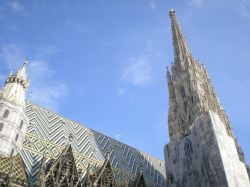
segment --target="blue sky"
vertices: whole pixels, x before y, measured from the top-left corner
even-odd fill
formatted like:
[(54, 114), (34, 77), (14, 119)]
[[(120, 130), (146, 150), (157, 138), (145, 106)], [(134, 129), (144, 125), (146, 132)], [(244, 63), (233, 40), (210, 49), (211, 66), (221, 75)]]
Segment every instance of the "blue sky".
[(250, 0), (178, 0), (172, 1), (164, 0), (128, 0), (124, 1), (112, 0), (79, 0), (72, 1), (60, 0), (12, 1), (2, 0), (0, 4), (0, 79), (2, 84), (10, 70), (16, 70), (23, 62), (26, 57), (30, 59), (29, 72), (31, 83), (28, 95), (32, 101), (96, 130), (155, 156), (163, 159), (163, 145), (168, 142), (167, 122), (168, 96), (166, 78), (166, 68), (173, 60), (172, 40), (168, 11), (173, 7), (176, 11), (178, 20), (187, 39), (194, 56), (206, 66), (215, 89), (232, 123), (235, 133), (249, 163), (250, 163), (249, 135), (250, 131), (250, 83)]

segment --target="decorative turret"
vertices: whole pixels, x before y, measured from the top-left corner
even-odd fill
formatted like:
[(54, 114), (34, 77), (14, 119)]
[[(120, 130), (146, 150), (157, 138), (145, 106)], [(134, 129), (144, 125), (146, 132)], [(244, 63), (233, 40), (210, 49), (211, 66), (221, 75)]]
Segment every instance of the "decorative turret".
[(27, 62), (26, 60), (16, 74), (10, 74), (5, 82), (4, 86), (0, 92), (0, 154), (7, 157), (11, 157), (17, 154), (22, 148), (23, 140), (24, 140), (28, 124), (29, 124), (28, 119), (25, 113), (25, 93), (28, 88), (29, 84), (26, 71)]

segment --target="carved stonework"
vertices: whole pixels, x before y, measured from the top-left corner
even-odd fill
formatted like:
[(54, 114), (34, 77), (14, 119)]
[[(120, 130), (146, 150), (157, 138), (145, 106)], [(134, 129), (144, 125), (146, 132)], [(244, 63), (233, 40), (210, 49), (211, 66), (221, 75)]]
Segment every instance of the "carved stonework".
[(50, 186), (73, 187), (81, 186), (79, 176), (75, 163), (71, 145), (69, 144), (61, 154), (55, 161), (51, 159), (46, 162), (46, 160), (45, 156), (42, 160), (39, 178), (39, 186), (43, 187), (42, 186), (46, 187)]
[(192, 55), (185, 38), (181, 31), (176, 18), (175, 11), (171, 9), (170, 14), (171, 19), (174, 51), (174, 62), (171, 67), (171, 71), (167, 69), (167, 76), (169, 92), (169, 102), (168, 125), (169, 129), (170, 143), (165, 146), (165, 160), (168, 185), (172, 187), (182, 186), (193, 187), (203, 186), (207, 187), (232, 186), (250, 186), (249, 179), (243, 154), (239, 145), (235, 137), (230, 123), (226, 114), (217, 97), (204, 65), (200, 64)]

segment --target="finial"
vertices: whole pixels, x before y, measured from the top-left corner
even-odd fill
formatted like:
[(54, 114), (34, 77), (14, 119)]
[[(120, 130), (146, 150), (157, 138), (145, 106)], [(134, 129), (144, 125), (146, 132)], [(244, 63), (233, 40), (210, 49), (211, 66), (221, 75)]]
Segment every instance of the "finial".
[(107, 151), (106, 153), (106, 157), (109, 161), (110, 155), (110, 151)]
[(70, 143), (73, 141), (73, 137), (72, 133), (70, 133), (68, 139)]
[(141, 175), (143, 172), (143, 166), (141, 162), (139, 165), (139, 171)]
[(172, 8), (169, 12), (170, 17), (171, 17), (175, 16), (175, 10)]
[(26, 58), (23, 64), (23, 66), (27, 66), (29, 62), (28, 58)]

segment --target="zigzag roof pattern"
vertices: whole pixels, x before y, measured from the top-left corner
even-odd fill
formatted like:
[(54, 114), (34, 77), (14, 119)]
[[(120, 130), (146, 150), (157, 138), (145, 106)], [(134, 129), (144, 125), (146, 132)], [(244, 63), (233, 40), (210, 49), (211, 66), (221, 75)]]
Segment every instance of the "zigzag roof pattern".
[(125, 181), (128, 179), (134, 179), (137, 173), (138, 168), (141, 164), (144, 169), (145, 180), (149, 186), (165, 186), (166, 184), (164, 161), (158, 159), (142, 152), (134, 148), (109, 137), (66, 118), (30, 102), (26, 102), (26, 112), (30, 122), (27, 132), (23, 150), (21, 155), (26, 165), (30, 180), (35, 182), (39, 172), (41, 160), (44, 154), (49, 158), (56, 158), (61, 153), (68, 143), (68, 138), (71, 133), (74, 137), (71, 143), (77, 168), (85, 172), (87, 171), (88, 163), (90, 166), (92, 171), (95, 172), (101, 167), (105, 160), (105, 156), (107, 152), (110, 152), (110, 161), (117, 181)]

